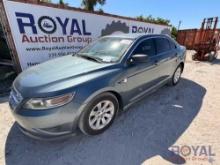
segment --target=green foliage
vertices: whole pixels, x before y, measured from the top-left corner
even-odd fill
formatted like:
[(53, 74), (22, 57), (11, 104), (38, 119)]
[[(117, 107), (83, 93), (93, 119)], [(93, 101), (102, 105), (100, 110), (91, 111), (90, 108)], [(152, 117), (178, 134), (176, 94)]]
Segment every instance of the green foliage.
[(177, 35), (178, 31), (176, 27), (172, 26), (171, 35), (175, 40), (177, 37)]
[(155, 18), (151, 16), (153, 15), (150, 15), (146, 17), (145, 17), (142, 15), (139, 16), (135, 18), (138, 19), (136, 20), (143, 21), (151, 23), (155, 23), (158, 24), (167, 25), (172, 27), (171, 32), (171, 36), (175, 39), (176, 39), (178, 31), (176, 27), (172, 25), (171, 25), (170, 20), (159, 17)]
[(136, 19), (140, 21), (145, 21), (145, 17), (144, 19), (143, 15), (139, 15), (141, 16), (137, 16)]
[(82, 4), (83, 8), (90, 11), (94, 11), (94, 7), (98, 4), (100, 5), (104, 5), (106, 1), (107, 0), (82, 0)]
[(151, 16), (153, 15), (150, 15), (146, 17), (143, 16), (143, 15), (139, 15), (141, 16), (136, 17), (137, 20), (142, 21), (153, 23), (161, 24), (166, 25), (170, 25), (170, 20), (164, 19), (159, 17), (155, 18)]
[(102, 10), (101, 8), (96, 11), (102, 14), (104, 13), (103, 8)]
[(161, 18), (157, 18), (156, 21), (157, 22), (160, 24), (169, 25), (170, 25), (170, 20), (165, 19)]
[(63, 0), (59, 0), (59, 4), (62, 5), (64, 5), (64, 1)]

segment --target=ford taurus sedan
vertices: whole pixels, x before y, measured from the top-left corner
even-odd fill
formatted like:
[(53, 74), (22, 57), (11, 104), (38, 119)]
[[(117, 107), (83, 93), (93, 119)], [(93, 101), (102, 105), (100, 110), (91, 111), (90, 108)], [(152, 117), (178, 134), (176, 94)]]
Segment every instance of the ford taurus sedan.
[(124, 111), (132, 104), (138, 101), (144, 96), (166, 84), (176, 85), (179, 81), (184, 68), (185, 54), (185, 48), (181, 46), (168, 36), (164, 35), (128, 35), (116, 35), (103, 37), (90, 44), (76, 54), (62, 57), (52, 60), (30, 68), (24, 71), (18, 76), (14, 82), (10, 96), (9, 103), (12, 112), (22, 132), (32, 137), (40, 139), (55, 139), (72, 135), (79, 130), (88, 135), (95, 135), (104, 132), (113, 122), (118, 113)]

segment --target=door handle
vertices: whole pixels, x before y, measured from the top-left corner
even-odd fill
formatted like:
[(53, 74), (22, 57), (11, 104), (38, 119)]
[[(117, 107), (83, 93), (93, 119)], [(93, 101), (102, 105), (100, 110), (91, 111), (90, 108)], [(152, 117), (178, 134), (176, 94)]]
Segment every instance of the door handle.
[(122, 84), (127, 83), (128, 79), (127, 78), (123, 78), (125, 79), (119, 81), (118, 84)]

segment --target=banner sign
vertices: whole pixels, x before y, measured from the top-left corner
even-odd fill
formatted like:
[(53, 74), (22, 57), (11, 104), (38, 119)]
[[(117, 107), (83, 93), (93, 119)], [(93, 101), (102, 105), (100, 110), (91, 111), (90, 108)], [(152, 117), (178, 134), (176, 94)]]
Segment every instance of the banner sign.
[(4, 1), (4, 5), (7, 17), (17, 52), (19, 60), (22, 70), (50, 59), (77, 52), (85, 46), (100, 36), (109, 35), (115, 33), (163, 34), (170, 34), (170, 27), (161, 25), (141, 22), (138, 21), (96, 14), (73, 10), (62, 9), (26, 3), (9, 1)]

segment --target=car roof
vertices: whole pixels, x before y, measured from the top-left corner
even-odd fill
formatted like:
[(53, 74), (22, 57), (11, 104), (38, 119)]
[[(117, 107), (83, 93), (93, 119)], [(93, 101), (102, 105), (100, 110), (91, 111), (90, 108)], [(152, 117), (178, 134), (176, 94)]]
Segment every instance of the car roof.
[(148, 37), (169, 37), (167, 35), (159, 34), (112, 34), (114, 35), (109, 35), (104, 37), (114, 37), (121, 38), (132, 39), (136, 39)]

